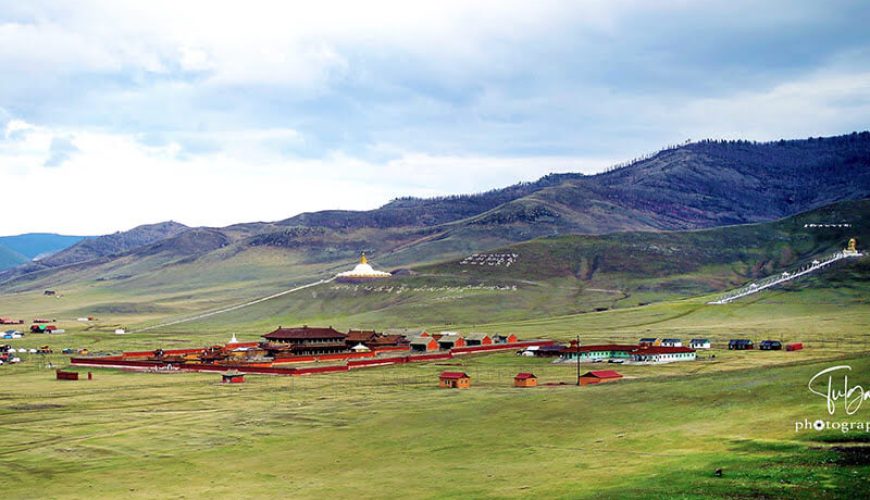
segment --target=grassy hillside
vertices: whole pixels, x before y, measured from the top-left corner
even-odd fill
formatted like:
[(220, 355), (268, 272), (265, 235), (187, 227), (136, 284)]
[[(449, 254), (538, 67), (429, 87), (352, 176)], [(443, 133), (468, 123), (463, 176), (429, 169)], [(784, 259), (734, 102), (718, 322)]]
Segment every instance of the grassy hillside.
[[(803, 263), (823, 253), (842, 248), (849, 237), (856, 236), (860, 242), (870, 241), (870, 201), (843, 203), (773, 223), (727, 227), (701, 231), (545, 238), (496, 251), (519, 256), (511, 266), (460, 265), (464, 255), (438, 264), (425, 264), (382, 283), (359, 285), (329, 283), (223, 315), (176, 327), (187, 333), (205, 330), (226, 333), (248, 329), (268, 329), (277, 324), (322, 323), (374, 327), (463, 324), (468, 325), (550, 318), (709, 294)], [(112, 331), (117, 324), (129, 327), (152, 325), (243, 302), (326, 277), (353, 265), (350, 259), (341, 266), (313, 260), (306, 250), (295, 247), (277, 248), (273, 245), (254, 245), (243, 250), (230, 244), (193, 260), (165, 250), (145, 255), (128, 255), (97, 266), (86, 266), (59, 279), (51, 276), (20, 284), (2, 295), (3, 314), (19, 317), (50, 316), (73, 319), (80, 316), (99, 316), (103, 331)], [(788, 287), (830, 288), (838, 285), (827, 279), (837, 273), (828, 271), (814, 280), (803, 280)], [(856, 276), (870, 276), (867, 260), (845, 264)], [(868, 293), (865, 281), (850, 279), (845, 287), (857, 294)], [(850, 228), (816, 228), (804, 226), (823, 223), (850, 224)], [(42, 297), (45, 287), (59, 290), (61, 298)], [(379, 267), (392, 256), (382, 255), (373, 262)], [(348, 237), (364, 240), (365, 235), (357, 233)]]
[[(389, 282), (361, 285), (329, 284), (273, 300), (226, 316), (216, 316), (184, 328), (204, 328), (225, 332), (253, 325), (264, 328), (271, 324), (310, 323), (333, 323), (372, 327), (427, 325), (477, 325), (494, 322), (509, 323), (532, 318), (546, 318), (607, 310), (712, 293), (804, 263), (819, 255), (842, 248), (851, 235), (862, 241), (870, 241), (870, 201), (844, 203), (773, 223), (688, 232), (650, 233), (545, 238), (495, 251), (519, 255), (512, 266), (461, 265), (459, 260), (414, 269), (416, 274), (393, 278)], [(838, 272), (854, 274), (843, 287), (856, 297), (870, 293), (866, 279), (870, 274), (870, 264), (866, 259), (842, 265), (842, 271), (830, 270), (814, 279), (790, 284), (784, 290), (806, 287), (817, 289), (836, 287)], [(807, 224), (832, 222), (852, 224), (850, 228), (804, 228)]]
[[(468, 280), (505, 279), (538, 281), (557, 278), (572, 279), (589, 286), (621, 286), (641, 290), (671, 291), (687, 295), (710, 292), (770, 274), (785, 267), (796, 265), (821, 254), (844, 248), (849, 238), (854, 237), (863, 242), (870, 242), (870, 200), (839, 203), (772, 223), (753, 224), (695, 231), (651, 233), (622, 233), (606, 235), (574, 235), (545, 238), (494, 250), (492, 254), (514, 254), (518, 256), (511, 266), (464, 264), (459, 260), (416, 269), (422, 274), (461, 277)], [(850, 227), (812, 227), (813, 224), (848, 224)]]

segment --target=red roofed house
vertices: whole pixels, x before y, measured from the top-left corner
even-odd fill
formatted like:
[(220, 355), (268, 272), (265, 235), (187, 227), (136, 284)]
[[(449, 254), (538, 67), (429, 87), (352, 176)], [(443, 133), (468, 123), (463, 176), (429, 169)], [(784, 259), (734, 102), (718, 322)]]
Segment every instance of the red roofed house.
[(537, 387), (537, 380), (535, 375), (531, 373), (523, 372), (525, 373), (518, 373), (514, 378), (514, 387)]
[(579, 377), (580, 386), (609, 382), (615, 382), (622, 378), (623, 376), (617, 372), (612, 370), (602, 370), (598, 371), (591, 371), (584, 374)]
[(445, 372), (440, 373), (439, 382), (439, 388), (456, 388), (461, 389), (470, 388), (471, 382), (469, 375), (463, 372)]

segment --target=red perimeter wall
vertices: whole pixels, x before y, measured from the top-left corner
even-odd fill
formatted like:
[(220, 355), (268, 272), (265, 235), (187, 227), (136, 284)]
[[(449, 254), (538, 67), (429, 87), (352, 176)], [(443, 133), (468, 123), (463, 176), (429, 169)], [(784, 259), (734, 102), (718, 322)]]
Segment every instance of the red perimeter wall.
[[(375, 353), (350, 353), (320, 356), (302, 357), (307, 361), (349, 360), (345, 365), (335, 366), (296, 368), (264, 367), (247, 364), (204, 365), (200, 364), (173, 364), (173, 366), (182, 371), (221, 372), (233, 369), (246, 373), (250, 373), (294, 376), (299, 375), (339, 372), (359, 368), (451, 359), (455, 355), (508, 350), (532, 346), (552, 345), (554, 341), (531, 341), (509, 344), (498, 344), (457, 348), (449, 352), (410, 356), (412, 355), (388, 358), (375, 358)], [(130, 368), (139, 369), (164, 367), (168, 364), (160, 362), (124, 359), (121, 355), (97, 358), (71, 358), (71, 364), (82, 366), (98, 366), (112, 368)], [(202, 349), (164, 351), (168, 354), (182, 354), (186, 352), (198, 352)], [(127, 356), (134, 356), (140, 353), (123, 353)], [(302, 359), (294, 358), (293, 362), (302, 362)]]

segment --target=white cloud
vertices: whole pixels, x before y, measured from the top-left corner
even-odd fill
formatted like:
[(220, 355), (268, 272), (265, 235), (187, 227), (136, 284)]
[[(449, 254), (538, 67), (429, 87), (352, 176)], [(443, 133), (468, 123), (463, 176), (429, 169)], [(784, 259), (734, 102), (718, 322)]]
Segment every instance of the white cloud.
[(708, 137), (737, 139), (772, 140), (783, 138), (803, 138), (811, 136), (833, 135), (866, 129), (870, 115), (870, 71), (834, 71), (823, 69), (804, 78), (785, 82), (760, 92), (741, 92), (721, 98), (703, 98), (691, 101), (674, 111), (671, 116), (676, 126), (695, 137)]
[(24, 188), (5, 195), (28, 209), (20, 218), (0, 218), (0, 233), (38, 230), (104, 232), (169, 218), (196, 225), (283, 218), (302, 211), (330, 208), (372, 208), (395, 196), (475, 192), (533, 179), (552, 171), (590, 171), (690, 137), (735, 137), (761, 139), (844, 133), (866, 126), (870, 96), (866, 29), (860, 23), (861, 7), (850, 3), (768, 2), (762, 6), (744, 1), (694, 2), (468, 0), (283, 2), (252, 0), (243, 2), (82, 0), (68, 3), (35, 0), (0, 4), (0, 183), (89, 194), (60, 209), (30, 204)]
[(70, 132), (16, 122), (6, 129), (29, 131), (11, 146), (7, 142), (0, 147), (0, 185), (35, 187), (55, 198), (57, 203), (33, 203), (30, 189), (12, 189), (5, 193), (4, 205), (26, 207), (26, 217), (0, 218), (0, 235), (44, 230), (74, 234), (100, 234), (156, 221), (174, 219), (190, 225), (221, 226), (243, 221), (280, 220), (304, 211), (327, 209), (371, 209), (393, 198), (406, 195), (427, 196), (476, 191), (503, 186), (551, 172), (601, 166), (609, 161), (562, 158), (521, 158), (445, 157), (408, 153), (381, 165), (337, 153), (316, 159), (285, 158), (268, 147), (269, 138), (297, 139), (293, 130), (238, 131), (224, 135), (232, 145), (218, 152), (186, 157), (180, 144), (172, 142), (154, 147), (141, 144), (136, 136), (84, 131), (75, 132), (76, 153), (49, 170), (41, 166), (52, 158), (53, 142), (68, 137)]

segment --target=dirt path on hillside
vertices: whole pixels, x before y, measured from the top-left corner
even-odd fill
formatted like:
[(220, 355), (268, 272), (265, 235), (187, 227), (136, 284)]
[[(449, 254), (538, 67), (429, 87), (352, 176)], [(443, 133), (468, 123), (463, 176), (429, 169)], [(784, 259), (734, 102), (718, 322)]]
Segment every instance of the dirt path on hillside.
[(327, 279), (299, 286), (286, 290), (264, 297), (216, 310), (200, 314), (195, 316), (154, 325), (132, 331), (129, 333), (139, 333), (198, 320), (244, 308), (308, 288), (319, 285), (331, 282), (334, 278)]

